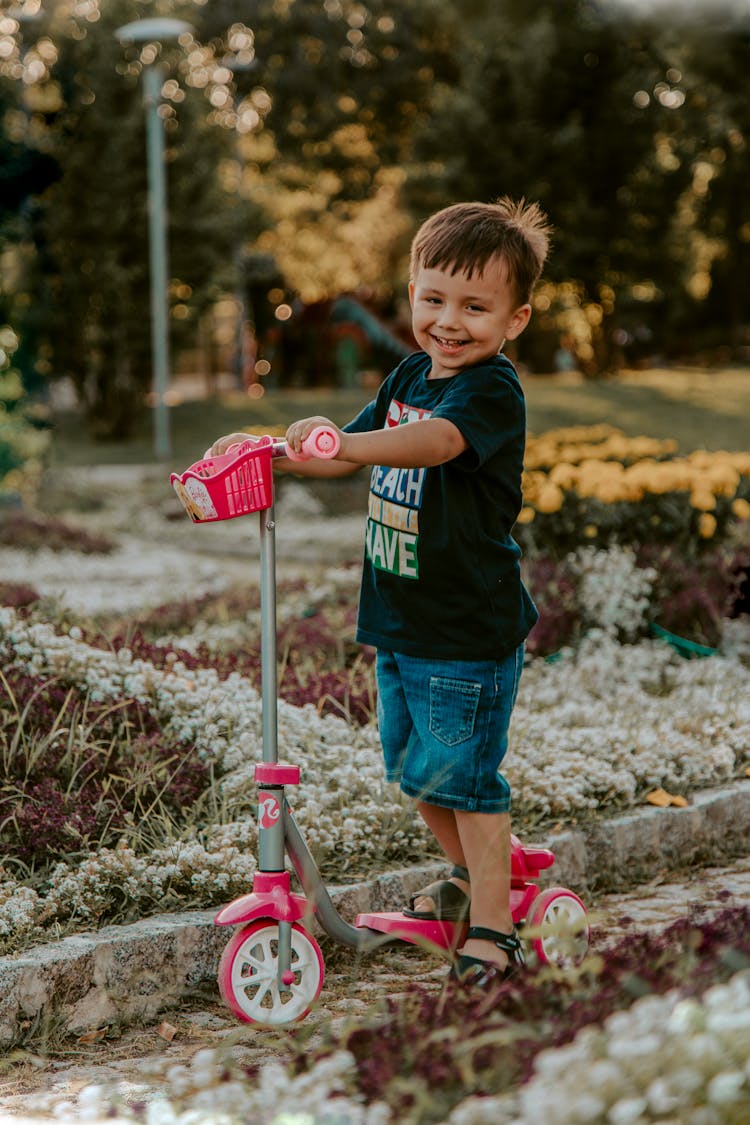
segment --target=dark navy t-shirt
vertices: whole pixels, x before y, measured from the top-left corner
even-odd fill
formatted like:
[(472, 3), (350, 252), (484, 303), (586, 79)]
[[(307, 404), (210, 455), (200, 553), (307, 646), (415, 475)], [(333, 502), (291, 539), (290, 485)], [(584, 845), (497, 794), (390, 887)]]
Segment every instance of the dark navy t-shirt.
[(418, 657), (469, 660), (500, 659), (517, 649), (539, 616), (520, 578), (520, 550), (510, 534), (521, 506), (521, 482), (525, 442), (525, 402), (519, 379), (511, 362), (501, 354), (446, 379), (428, 380), (431, 359), (422, 352), (406, 357), (383, 383), (376, 398), (343, 429), (349, 432), (364, 432), (430, 418), (446, 418), (457, 426), (470, 447), (453, 460), (436, 467), (404, 469), (374, 466), (371, 473), (364, 567), (360, 600), (357, 638), (361, 643)]

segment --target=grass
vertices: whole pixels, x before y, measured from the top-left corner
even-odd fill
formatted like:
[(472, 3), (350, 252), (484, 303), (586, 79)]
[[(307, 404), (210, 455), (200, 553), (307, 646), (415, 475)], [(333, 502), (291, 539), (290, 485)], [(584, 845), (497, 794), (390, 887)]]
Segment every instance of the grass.
[(52, 680), (43, 681), (11, 668), (7, 674), (0, 670), (0, 848), (29, 875), (46, 872), (57, 860), (82, 860), (92, 852), (126, 839), (141, 843), (147, 825), (150, 848), (170, 843), (186, 820), (201, 818), (210, 797), (209, 769), (161, 733), (157, 724), (142, 707), (130, 700), (96, 703), (81, 695), (77, 687)]
[[(567, 376), (525, 376), (529, 430), (538, 433), (557, 427), (609, 422), (632, 436), (674, 437), (683, 453), (695, 448), (741, 450), (749, 448), (747, 420), (750, 415), (750, 369), (728, 368), (720, 370), (665, 369), (631, 372), (600, 380), (585, 380)], [(306, 415), (321, 414), (342, 425), (372, 397), (372, 390), (335, 389), (272, 391), (260, 399), (251, 399), (238, 391), (199, 401), (186, 401), (170, 409), (171, 448), (170, 467), (184, 468), (199, 458), (209, 442), (219, 435), (248, 427), (259, 428), (283, 425)], [(154, 462), (153, 441), (150, 414), (140, 419), (132, 440), (125, 443), (97, 442), (88, 436), (79, 413), (68, 411), (56, 415), (51, 455), (52, 467)]]
[[(172, 451), (169, 461), (170, 467), (181, 470), (199, 459), (208, 445), (218, 436), (250, 427), (259, 431), (288, 424), (295, 419), (320, 413), (341, 426), (352, 418), (372, 396), (372, 391), (332, 389), (328, 390), (271, 391), (261, 399), (252, 399), (240, 392), (231, 392), (211, 398), (184, 402), (170, 409), (170, 428)], [(88, 435), (80, 414), (74, 411), (64, 411), (55, 415), (51, 459), (51, 468), (108, 464), (145, 464), (155, 461), (151, 415), (146, 414), (137, 422), (133, 438), (126, 442), (96, 441)]]
[(568, 381), (562, 376), (532, 376), (525, 379), (529, 429), (536, 433), (566, 425), (608, 422), (631, 436), (670, 437), (677, 440), (681, 454), (696, 449), (743, 451), (748, 449), (748, 419), (750, 415), (750, 368), (711, 370), (683, 368), (625, 372), (618, 376), (599, 380)]

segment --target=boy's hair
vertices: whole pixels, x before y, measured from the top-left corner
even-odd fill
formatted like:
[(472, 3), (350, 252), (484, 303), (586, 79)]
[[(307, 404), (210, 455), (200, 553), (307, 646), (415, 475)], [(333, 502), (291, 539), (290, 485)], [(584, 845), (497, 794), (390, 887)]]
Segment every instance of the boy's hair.
[(490, 261), (499, 257), (507, 265), (510, 283), (514, 286), (520, 304), (527, 303), (541, 272), (548, 253), (551, 231), (547, 217), (538, 204), (515, 201), (505, 196), (490, 204), (476, 202), (460, 203), (444, 208), (427, 219), (418, 230), (411, 247), (411, 277), (413, 281), (419, 267), (448, 269), (452, 274), (458, 272), (482, 274)]

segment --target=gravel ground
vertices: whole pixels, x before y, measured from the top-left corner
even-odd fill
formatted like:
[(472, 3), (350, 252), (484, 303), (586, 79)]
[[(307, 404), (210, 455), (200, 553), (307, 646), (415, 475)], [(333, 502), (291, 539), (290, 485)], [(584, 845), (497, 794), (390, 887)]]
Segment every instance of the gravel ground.
[[(83, 555), (75, 551), (23, 550), (0, 546), (0, 574), (5, 582), (27, 583), (79, 614), (125, 613), (206, 592), (218, 592), (234, 584), (259, 579), (259, 542), (257, 517), (200, 525), (192, 524), (170, 487), (167, 471), (155, 466), (106, 465), (85, 469), (60, 469), (46, 480), (40, 496), (40, 509), (75, 526), (112, 539), (115, 549), (109, 554)], [(364, 539), (364, 502), (357, 506), (351, 491), (321, 490), (321, 496), (294, 480), (281, 480), (276, 507), (276, 553), (279, 578), (322, 572), (328, 567), (361, 558)]]

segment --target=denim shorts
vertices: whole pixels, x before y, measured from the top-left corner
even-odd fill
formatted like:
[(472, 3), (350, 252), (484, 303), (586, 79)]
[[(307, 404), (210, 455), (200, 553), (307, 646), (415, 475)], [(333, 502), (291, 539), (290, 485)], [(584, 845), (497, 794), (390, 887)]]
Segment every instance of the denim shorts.
[(510, 808), (510, 786), (499, 769), (507, 750), (510, 719), (517, 694), (524, 656), (524, 645), (501, 661), (461, 661), (425, 659), (382, 650), (377, 651), (378, 719), (387, 781), (399, 784), (402, 791), (409, 796), (441, 807), (487, 813), (507, 812)]

